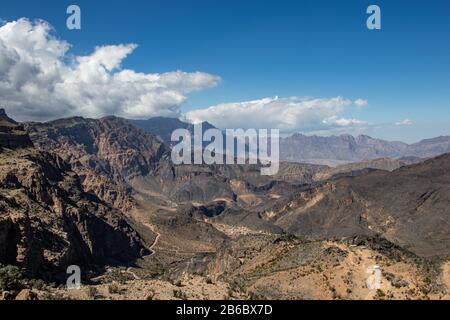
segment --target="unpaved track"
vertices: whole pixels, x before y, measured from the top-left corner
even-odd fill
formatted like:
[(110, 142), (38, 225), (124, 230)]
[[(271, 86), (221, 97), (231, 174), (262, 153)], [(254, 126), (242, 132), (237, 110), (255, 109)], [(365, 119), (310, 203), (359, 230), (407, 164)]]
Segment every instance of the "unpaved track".
[[(150, 229), (152, 232), (156, 234), (156, 235), (155, 239), (153, 243), (149, 248), (151, 252), (150, 256), (154, 255), (156, 251), (155, 248), (156, 247), (161, 236), (161, 235), (156, 229), (154, 225), (147, 223), (143, 223), (143, 225)], [(131, 267), (130, 267), (126, 270), (121, 272), (130, 274), (135, 280), (141, 280), (141, 278), (133, 272)]]
[(126, 273), (127, 273), (134, 277), (135, 280), (140, 280), (142, 279), (133, 272), (131, 267), (129, 268), (125, 271), (123, 272)]
[(154, 225), (148, 223), (144, 223), (144, 226), (148, 227), (152, 232), (156, 234), (156, 237), (153, 243), (149, 248), (152, 252), (151, 256), (152, 255), (155, 253), (155, 249), (154, 249), (157, 245), (161, 236), (161, 235), (156, 229)]

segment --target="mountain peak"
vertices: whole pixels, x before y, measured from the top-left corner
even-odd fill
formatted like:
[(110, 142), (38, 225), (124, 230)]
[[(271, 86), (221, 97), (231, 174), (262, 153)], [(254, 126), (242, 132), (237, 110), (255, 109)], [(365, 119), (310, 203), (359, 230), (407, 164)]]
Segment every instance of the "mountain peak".
[(10, 118), (8, 116), (4, 108), (0, 108), (0, 122), (2, 119), (4, 123), (4, 121), (11, 123), (9, 124), (17, 125), (17, 122)]
[(33, 146), (33, 145), (28, 135), (25, 131), (22, 126), (12, 119), (8, 117), (4, 109), (0, 109), (0, 150), (4, 148), (12, 150), (17, 149), (29, 147)]

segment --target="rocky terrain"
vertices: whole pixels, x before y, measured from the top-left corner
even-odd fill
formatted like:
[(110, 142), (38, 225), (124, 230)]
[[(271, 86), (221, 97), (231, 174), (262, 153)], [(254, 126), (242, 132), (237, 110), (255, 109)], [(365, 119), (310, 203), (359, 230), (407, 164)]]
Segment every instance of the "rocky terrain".
[[(377, 139), (364, 135), (354, 137), (350, 135), (345, 135), (325, 137), (319, 136), (309, 136), (301, 134), (295, 134), (289, 137), (281, 138), (280, 143), (280, 159), (287, 162), (306, 163), (330, 166), (334, 167), (345, 164), (388, 158), (408, 163), (416, 162), (420, 159), (435, 157), (450, 152), (450, 137), (439, 137), (425, 140), (412, 144), (407, 144), (402, 142), (388, 141)], [(155, 135), (168, 145), (172, 144), (171, 139), (171, 134), (174, 130), (182, 128), (193, 132), (193, 125), (178, 119), (159, 117), (147, 120), (131, 121), (132, 124), (142, 129), (148, 133)], [(208, 123), (203, 124), (204, 130), (215, 127)]]
[(92, 191), (100, 198), (121, 209), (127, 210), (133, 206), (128, 182), (135, 177), (146, 175), (153, 170), (165, 150), (163, 145), (152, 135), (144, 135), (135, 127), (125, 120), (113, 117), (108, 117), (100, 120), (92, 120), (80, 118), (75, 118), (60, 120), (43, 124), (35, 123), (26, 124), (26, 128), (37, 148), (57, 153), (70, 164), (73, 170), (81, 177), (83, 185), (88, 191)]
[(0, 109), (0, 152), (4, 150), (11, 150), (30, 147), (32, 146), (31, 140), (25, 130), (16, 122), (8, 117), (5, 112), (4, 109)]
[(123, 214), (84, 189), (79, 177), (63, 159), (56, 154), (38, 150), (34, 147), (23, 128), (10, 121), (7, 117), (1, 117), (2, 125), (14, 130), (6, 129), (7, 134), (11, 136), (17, 133), (17, 137), (7, 138), (14, 143), (3, 144), (0, 159), (0, 264), (18, 266), (25, 276), (53, 281), (64, 277), (67, 266), (74, 264), (82, 266), (86, 271), (101, 268), (106, 264), (127, 264), (149, 252), (144, 243)]
[(292, 136), (280, 140), (280, 146), (281, 158), (286, 161), (322, 164), (334, 166), (353, 162), (357, 162), (383, 158), (390, 158), (394, 159), (403, 158), (428, 158), (433, 157), (450, 152), (450, 137), (440, 137), (432, 139), (424, 140), (414, 144), (408, 144), (400, 142), (394, 142), (376, 139), (363, 135), (356, 137), (350, 135), (332, 136), (328, 137), (312, 136), (308, 136), (300, 134), (296, 134)]
[[(186, 129), (190, 131), (193, 136), (194, 130), (194, 126), (190, 123), (184, 122), (180, 120), (175, 118), (156, 117), (146, 120), (129, 120), (133, 125), (143, 130), (148, 133), (155, 135), (156, 137), (167, 145), (172, 145), (171, 136), (173, 132), (177, 129)], [(211, 124), (205, 121), (202, 125), (203, 130), (207, 130), (215, 127)]]
[(267, 218), (290, 233), (315, 238), (346, 237), (358, 235), (379, 235), (421, 256), (428, 257), (447, 257), (450, 253), (449, 248), (450, 230), (448, 222), (450, 204), (447, 196), (449, 185), (450, 155), (444, 155), (421, 163), (401, 168), (390, 173), (385, 171), (376, 171), (355, 177), (348, 177), (326, 182), (301, 193), (284, 206), (265, 213)]
[(318, 181), (325, 180), (333, 178), (335, 179), (344, 176), (351, 176), (362, 175), (370, 172), (374, 170), (393, 171), (402, 167), (422, 162), (425, 159), (414, 157), (405, 157), (397, 159), (384, 158), (362, 161), (354, 163), (345, 164), (334, 167), (328, 167), (324, 169), (318, 171), (313, 177), (313, 181)]
[[(5, 299), (323, 299), (450, 299), (448, 201), (450, 157), (445, 155), (427, 160), (411, 157), (392, 159), (381, 158), (334, 167), (297, 163), (282, 163), (278, 175), (271, 177), (261, 176), (259, 165), (175, 166), (170, 159), (170, 145), (164, 143), (164, 135), (155, 136), (141, 124), (139, 128), (127, 120), (114, 117), (99, 119), (72, 118), (43, 123), (28, 123), (21, 126), (2, 114), (1, 118), (0, 189), (0, 289)], [(79, 290), (67, 290), (64, 285), (65, 266), (79, 264), (83, 271), (83, 287)], [(381, 285), (373, 289), (366, 283), (374, 267), (381, 271)], [(375, 148), (387, 146), (382, 142), (373, 142)], [(374, 156), (382, 152), (371, 151)]]

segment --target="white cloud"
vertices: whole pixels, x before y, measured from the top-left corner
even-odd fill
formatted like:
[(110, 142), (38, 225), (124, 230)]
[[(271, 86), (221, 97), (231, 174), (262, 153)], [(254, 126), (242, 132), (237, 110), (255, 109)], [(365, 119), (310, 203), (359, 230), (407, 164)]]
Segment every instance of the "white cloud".
[(178, 116), (181, 105), (187, 100), (186, 95), (191, 92), (216, 86), (222, 80), (217, 76), (200, 72), (189, 73), (177, 71), (160, 74), (139, 73), (128, 69), (121, 70), (121, 62), (137, 48), (136, 44), (125, 44), (97, 47), (91, 55), (70, 57), (69, 53), (70, 45), (54, 36), (52, 27), (43, 20), (32, 22), (27, 19), (21, 19), (0, 26), (0, 102), (12, 116), (20, 120), (42, 120), (79, 115), (90, 117), (99, 117), (107, 115), (116, 115), (131, 118), (147, 118), (155, 116)]
[(413, 121), (409, 119), (405, 119), (405, 120), (398, 122), (395, 123), (395, 125), (400, 126), (409, 126), (414, 124), (414, 122)]
[(357, 99), (354, 103), (357, 107), (362, 108), (368, 105), (368, 100), (364, 99)]
[(294, 97), (284, 98), (275, 97), (251, 101), (243, 102), (221, 104), (204, 109), (191, 111), (186, 114), (186, 118), (193, 122), (198, 122), (207, 121), (220, 128), (277, 128), (285, 132), (292, 132), (297, 131), (308, 132), (320, 130), (329, 130), (334, 128), (358, 126), (366, 123), (360, 120), (343, 118), (338, 116), (348, 107), (355, 105), (357, 103), (342, 97), (322, 99)]
[(344, 127), (355, 126), (365, 125), (369, 124), (365, 121), (360, 120), (356, 119), (352, 119), (340, 118), (336, 116), (334, 116), (323, 120), (323, 123), (326, 124), (331, 125), (335, 125), (339, 127)]

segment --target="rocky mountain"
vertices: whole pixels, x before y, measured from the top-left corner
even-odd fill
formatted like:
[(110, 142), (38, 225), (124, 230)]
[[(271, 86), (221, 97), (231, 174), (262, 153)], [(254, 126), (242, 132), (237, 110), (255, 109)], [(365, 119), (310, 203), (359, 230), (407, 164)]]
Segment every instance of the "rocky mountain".
[(27, 123), (26, 127), (34, 143), (39, 149), (56, 152), (71, 165), (73, 170), (82, 178), (84, 187), (115, 207), (127, 211), (131, 210), (135, 205), (135, 198), (172, 205), (189, 202), (206, 203), (219, 199), (233, 202), (249, 198), (250, 189), (262, 186), (274, 186), (272, 180), (286, 180), (301, 184), (313, 182), (313, 175), (324, 168), (320, 166), (297, 164), (282, 164), (279, 174), (274, 178), (261, 177), (259, 165), (211, 165), (173, 165), (170, 155), (170, 147), (158, 141), (157, 137), (130, 124), (127, 120), (114, 117), (108, 117), (99, 120), (78, 118), (59, 120), (46, 123)]
[[(174, 131), (178, 129), (186, 129), (190, 131), (193, 136), (194, 128), (193, 124), (185, 122), (175, 118), (156, 117), (146, 120), (129, 120), (132, 124), (148, 133), (152, 134), (156, 136), (163, 142), (167, 145), (172, 145), (171, 136)], [(202, 127), (204, 131), (215, 128), (213, 125), (207, 122), (202, 123)]]
[(131, 192), (129, 181), (136, 177), (144, 176), (156, 168), (158, 162), (165, 151), (165, 147), (154, 136), (145, 134), (125, 120), (114, 117), (108, 117), (98, 120), (79, 118), (73, 118), (44, 123), (32, 123), (26, 124), (26, 129), (37, 148), (48, 151), (55, 152), (71, 165), (73, 170), (80, 176), (84, 187), (112, 205), (120, 209), (127, 210), (133, 206), (133, 202), (130, 196)]
[(450, 152), (450, 137), (446, 136), (436, 137), (437, 138), (428, 139), (409, 145), (406, 152), (402, 155), (405, 157), (413, 157), (428, 158), (433, 157)]
[(282, 207), (266, 212), (266, 218), (290, 233), (316, 239), (379, 235), (418, 255), (427, 257), (438, 256), (447, 258), (450, 254), (450, 229), (448, 225), (450, 202), (446, 195), (450, 190), (450, 155), (444, 155), (418, 164), (400, 168), (392, 172), (376, 171), (355, 177), (347, 177), (322, 183), (299, 194)]
[(371, 171), (376, 170), (393, 171), (402, 167), (425, 161), (421, 158), (411, 157), (402, 157), (404, 158), (394, 159), (386, 158), (370, 160), (346, 164), (335, 167), (328, 167), (325, 169), (319, 171), (313, 177), (315, 181), (325, 180), (345, 176), (349, 176), (362, 175)]
[(350, 135), (332, 136), (328, 137), (312, 136), (308, 136), (300, 134), (296, 134), (292, 136), (280, 140), (280, 145), (281, 159), (286, 161), (322, 164), (334, 166), (347, 163), (364, 161), (382, 158), (390, 158), (395, 159), (405, 157), (431, 158), (446, 153), (450, 153), (450, 137), (442, 137), (426, 140), (410, 145), (400, 142), (392, 142), (373, 138), (363, 135), (356, 137)]
[[(105, 268), (97, 277), (91, 277), (86, 290), (71, 292), (61, 288), (47, 287), (44, 291), (33, 288), (41, 299), (49, 297), (122, 299), (184, 299), (215, 298), (238, 299), (356, 299), (407, 298), (418, 299), (448, 297), (450, 279), (445, 273), (450, 269), (447, 217), (450, 157), (446, 156), (426, 160), (411, 156), (394, 159), (383, 158), (332, 167), (320, 165), (282, 162), (277, 176), (261, 176), (259, 165), (173, 165), (170, 155), (170, 146), (154, 135), (121, 118), (111, 117), (100, 119), (71, 118), (44, 123), (26, 123), (23, 127), (3, 115), (5, 137), (0, 157), (0, 278), (3, 264), (18, 265), (29, 274), (55, 281), (54, 273), (70, 263)], [(348, 138), (357, 151), (347, 156), (372, 154), (363, 145), (380, 150), (387, 147), (383, 141), (372, 141), (368, 137)], [(366, 286), (367, 268), (374, 265), (381, 266), (383, 273), (383, 291), (374, 291)], [(435, 143), (427, 144), (435, 151)], [(13, 135), (26, 137), (22, 141)]]
[(3, 138), (0, 155), (0, 264), (16, 265), (28, 276), (53, 280), (65, 272), (67, 265), (78, 264), (86, 273), (90, 268), (102, 267), (106, 264), (128, 264), (148, 252), (138, 234), (133, 230), (128, 219), (119, 211), (109, 206), (94, 195), (83, 188), (80, 177), (72, 170), (70, 165), (57, 154), (38, 150), (33, 146), (26, 132), (3, 114), (1, 118), (0, 133)]
[[(316, 136), (308, 136), (301, 134), (295, 134), (292, 136), (280, 139), (280, 156), (282, 161), (333, 166), (364, 161), (386, 158), (396, 159), (408, 157), (417, 158), (429, 158), (438, 156), (446, 153), (450, 153), (450, 137), (439, 137), (432, 139), (425, 140), (410, 145), (402, 142), (388, 141), (373, 138), (366, 135), (362, 135), (355, 137), (348, 135), (332, 136), (328, 137)], [(167, 145), (171, 145), (171, 135), (174, 130), (182, 128), (193, 132), (193, 125), (174, 118), (157, 117), (147, 120), (130, 120), (130, 123), (147, 132), (156, 136)], [(204, 130), (215, 127), (208, 123), (203, 123)]]
[(14, 149), (30, 147), (32, 146), (31, 140), (21, 125), (16, 122), (8, 117), (4, 109), (0, 109), (0, 151), (3, 149)]

